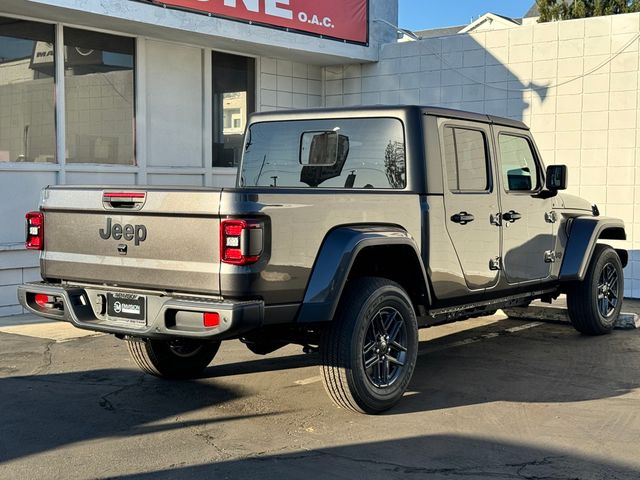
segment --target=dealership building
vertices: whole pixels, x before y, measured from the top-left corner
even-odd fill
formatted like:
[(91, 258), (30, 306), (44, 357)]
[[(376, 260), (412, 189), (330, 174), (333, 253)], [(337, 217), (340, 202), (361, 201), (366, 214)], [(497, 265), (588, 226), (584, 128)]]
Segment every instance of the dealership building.
[(41, 189), (48, 185), (170, 185), (216, 187), (234, 185), (243, 133), (249, 113), (281, 109), (398, 103), (437, 105), (507, 116), (531, 125), (546, 163), (569, 164), (571, 192), (594, 200), (604, 213), (626, 219), (629, 240), (622, 245), (631, 251), (625, 295), (640, 298), (640, 187), (639, 62), (640, 14), (631, 14), (546, 24), (488, 14), (463, 27), (400, 38), (397, 0), (163, 0), (14, 0), (0, 3), (0, 316), (23, 313), (16, 299), (16, 284), (39, 279), (38, 254), (24, 249), (24, 213), (37, 207)]

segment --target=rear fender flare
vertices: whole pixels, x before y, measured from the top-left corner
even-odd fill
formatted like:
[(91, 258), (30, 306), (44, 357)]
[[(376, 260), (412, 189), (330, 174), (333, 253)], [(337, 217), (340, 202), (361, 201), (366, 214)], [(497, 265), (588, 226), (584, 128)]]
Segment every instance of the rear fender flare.
[[(622, 220), (613, 218), (584, 216), (572, 219), (566, 248), (564, 254), (559, 278), (561, 282), (581, 281), (585, 278), (588, 267), (598, 240), (602, 239), (617, 240), (626, 240), (625, 226)], [(628, 262), (628, 253), (624, 250), (617, 250), (624, 268)]]
[(422, 273), (429, 302), (430, 294), (426, 272), (416, 243), (409, 233), (400, 227), (390, 226), (352, 226), (337, 228), (330, 232), (325, 239), (318, 255), (309, 281), (298, 317), (298, 323), (330, 322), (333, 318), (352, 267), (358, 255), (363, 249), (374, 246), (401, 245), (411, 247), (414, 251)]

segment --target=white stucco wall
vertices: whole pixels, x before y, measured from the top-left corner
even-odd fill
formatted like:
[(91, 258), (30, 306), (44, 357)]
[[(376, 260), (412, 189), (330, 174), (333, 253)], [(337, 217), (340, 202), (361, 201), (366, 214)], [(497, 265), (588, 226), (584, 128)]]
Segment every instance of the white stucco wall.
[[(383, 46), (380, 63), (357, 66), (349, 65), (325, 68), (326, 106), (398, 103), (436, 105), (504, 116), (524, 121), (532, 128), (546, 164), (560, 163), (569, 165), (570, 193), (582, 196), (599, 205), (602, 214), (623, 218), (627, 225), (628, 241), (623, 245), (631, 251), (631, 261), (626, 270), (626, 295), (640, 298), (640, 190), (639, 57), (640, 13), (588, 19), (531, 25), (504, 30), (452, 36)], [(631, 41), (626, 50), (611, 58)]]
[(322, 67), (315, 65), (309, 65), (282, 59), (262, 57), (260, 64), (260, 90), (259, 95), (260, 111), (266, 111), (296, 108), (314, 108), (323, 106), (322, 87)]

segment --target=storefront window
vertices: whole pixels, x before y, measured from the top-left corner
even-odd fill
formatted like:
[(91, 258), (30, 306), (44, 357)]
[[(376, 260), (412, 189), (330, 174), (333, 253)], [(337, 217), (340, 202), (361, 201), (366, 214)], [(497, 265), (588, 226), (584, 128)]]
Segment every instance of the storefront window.
[(89, 163), (130, 165), (134, 163), (134, 39), (130, 38), (89, 31), (64, 28), (65, 58), (66, 132), (67, 163)]
[(52, 25), (0, 17), (0, 162), (55, 162), (55, 133), (54, 78), (55, 66), (54, 29)]
[(214, 52), (212, 57), (213, 91), (213, 167), (237, 167), (242, 153), (243, 137), (247, 122), (248, 115), (255, 110), (255, 60), (250, 58), (222, 53)]

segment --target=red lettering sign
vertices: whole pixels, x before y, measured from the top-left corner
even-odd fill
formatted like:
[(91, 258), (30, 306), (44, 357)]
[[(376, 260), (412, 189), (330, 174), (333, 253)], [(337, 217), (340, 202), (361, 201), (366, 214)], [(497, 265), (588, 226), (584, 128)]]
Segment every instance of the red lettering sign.
[(357, 43), (368, 43), (368, 0), (151, 0), (152, 2), (211, 14), (216, 16), (251, 22), (262, 25), (279, 27)]

